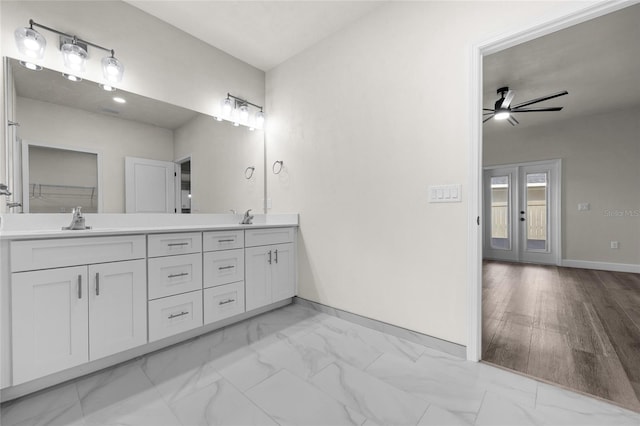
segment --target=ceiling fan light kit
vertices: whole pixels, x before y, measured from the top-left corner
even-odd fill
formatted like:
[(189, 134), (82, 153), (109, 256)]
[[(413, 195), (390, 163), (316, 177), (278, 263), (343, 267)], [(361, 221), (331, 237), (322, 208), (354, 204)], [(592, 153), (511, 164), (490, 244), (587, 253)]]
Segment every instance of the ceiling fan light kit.
[(566, 90), (561, 91), (545, 96), (533, 99), (512, 106), (511, 103), (515, 95), (514, 91), (505, 86), (496, 90), (500, 97), (495, 103), (493, 109), (483, 108), (483, 114), (484, 118), (483, 123), (485, 123), (491, 119), (502, 121), (507, 121), (513, 126), (520, 123), (512, 114), (527, 112), (539, 112), (560, 111), (564, 107), (528, 108), (524, 108), (530, 105), (569, 94)]

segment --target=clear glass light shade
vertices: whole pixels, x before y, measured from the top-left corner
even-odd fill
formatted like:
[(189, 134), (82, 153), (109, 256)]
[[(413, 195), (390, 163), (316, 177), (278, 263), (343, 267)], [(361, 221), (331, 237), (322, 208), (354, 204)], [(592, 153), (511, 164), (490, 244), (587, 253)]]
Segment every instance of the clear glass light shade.
[(16, 44), (20, 53), (32, 59), (37, 60), (43, 59), (46, 46), (46, 40), (42, 35), (32, 28), (25, 27), (23, 28), (19, 28), (15, 30), (14, 35)]
[(85, 68), (86, 59), (88, 55), (86, 50), (80, 46), (76, 44), (70, 43), (65, 43), (61, 48), (62, 53), (65, 66), (70, 69), (76, 72), (84, 72)]
[(227, 98), (223, 100), (222, 105), (222, 112), (224, 116), (230, 116), (233, 108), (232, 102), (230, 98)]
[(118, 83), (122, 80), (124, 72), (124, 67), (119, 60), (112, 56), (102, 58), (102, 65), (103, 75), (106, 80), (111, 83)]
[(247, 105), (241, 105), (239, 108), (239, 117), (240, 121), (244, 122), (248, 122), (247, 121), (249, 117), (249, 110)]
[(255, 121), (256, 128), (261, 129), (264, 127), (264, 123), (265, 119), (264, 113), (262, 111), (258, 111), (256, 114)]

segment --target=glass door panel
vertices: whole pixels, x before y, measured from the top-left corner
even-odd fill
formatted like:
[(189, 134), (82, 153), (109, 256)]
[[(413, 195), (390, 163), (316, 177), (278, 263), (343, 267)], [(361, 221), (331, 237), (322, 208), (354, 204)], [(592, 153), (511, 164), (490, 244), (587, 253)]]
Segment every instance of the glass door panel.
[(510, 180), (508, 174), (503, 176), (492, 176), (490, 182), (491, 187), (490, 192), (491, 213), (490, 224), (491, 234), (490, 236), (492, 249), (507, 250), (511, 250), (510, 221)]
[(548, 251), (548, 232), (547, 226), (548, 218), (548, 192), (547, 188), (548, 182), (548, 177), (546, 173), (526, 173), (526, 250), (531, 251)]

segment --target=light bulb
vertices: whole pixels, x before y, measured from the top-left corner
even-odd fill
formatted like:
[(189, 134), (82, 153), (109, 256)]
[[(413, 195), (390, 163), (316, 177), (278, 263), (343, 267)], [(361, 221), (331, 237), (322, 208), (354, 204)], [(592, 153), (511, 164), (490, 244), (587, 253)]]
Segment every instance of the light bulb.
[(24, 55), (32, 59), (38, 60), (43, 59), (46, 46), (46, 39), (37, 31), (31, 28), (23, 27), (25, 28), (19, 28), (15, 30), (14, 35), (15, 41), (19, 51)]
[(263, 128), (265, 119), (264, 114), (262, 111), (260, 111), (256, 113), (255, 121), (256, 125), (256, 128), (261, 129)]
[(82, 47), (76, 44), (72, 43), (66, 43), (60, 48), (63, 54), (63, 58), (65, 66), (70, 69), (77, 72), (84, 72), (86, 59), (88, 55), (86, 50)]
[(248, 120), (249, 114), (248, 106), (246, 105), (241, 105), (239, 109), (239, 117), (242, 122), (246, 122)]
[(111, 83), (118, 83), (122, 80), (124, 72), (124, 67), (118, 59), (113, 56), (109, 56), (103, 58), (101, 62), (102, 64), (103, 75), (106, 80)]
[(502, 112), (498, 112), (494, 115), (494, 119), (497, 120), (505, 120), (509, 118), (510, 117), (510, 113), (506, 111), (500, 111)]
[(232, 104), (231, 99), (227, 97), (227, 98), (223, 100), (222, 109), (223, 115), (228, 116), (230, 116), (233, 108)]
[(43, 69), (43, 67), (39, 65), (35, 64), (31, 62), (23, 61), (19, 61), (19, 64), (26, 68), (30, 70), (39, 71)]

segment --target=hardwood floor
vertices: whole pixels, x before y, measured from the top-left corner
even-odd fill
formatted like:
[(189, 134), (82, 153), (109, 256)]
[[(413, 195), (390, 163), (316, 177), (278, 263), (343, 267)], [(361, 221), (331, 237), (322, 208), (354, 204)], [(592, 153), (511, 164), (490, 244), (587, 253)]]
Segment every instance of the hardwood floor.
[(626, 273), (490, 261), (485, 261), (483, 269), (483, 360), (612, 401), (640, 412), (640, 274)]

